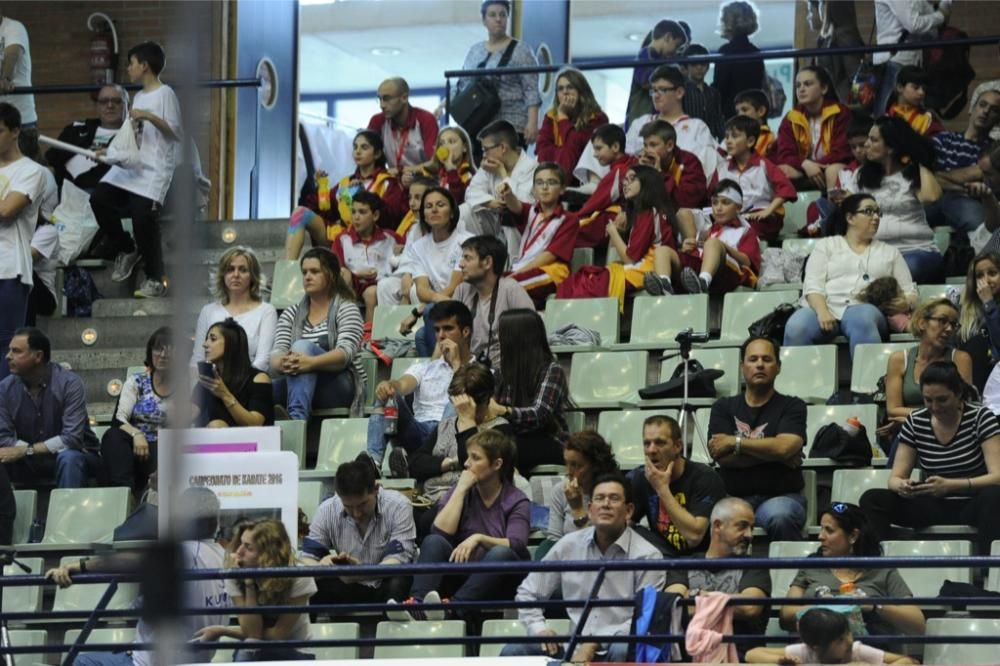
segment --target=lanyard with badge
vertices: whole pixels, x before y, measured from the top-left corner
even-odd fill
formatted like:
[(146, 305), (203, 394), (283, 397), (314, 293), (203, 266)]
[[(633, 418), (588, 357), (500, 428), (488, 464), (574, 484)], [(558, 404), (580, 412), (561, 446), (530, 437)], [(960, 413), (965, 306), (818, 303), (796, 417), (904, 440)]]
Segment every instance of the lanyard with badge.
[[(499, 277), (492, 291), (488, 317), (488, 335), (486, 347), (477, 357), (478, 362), (492, 369), (490, 350), (492, 346), (493, 338), (493, 328), (495, 316), (496, 303), (498, 299), (499, 283)], [(474, 313), (478, 314), (479, 300), (478, 290), (473, 298), (472, 309)]]

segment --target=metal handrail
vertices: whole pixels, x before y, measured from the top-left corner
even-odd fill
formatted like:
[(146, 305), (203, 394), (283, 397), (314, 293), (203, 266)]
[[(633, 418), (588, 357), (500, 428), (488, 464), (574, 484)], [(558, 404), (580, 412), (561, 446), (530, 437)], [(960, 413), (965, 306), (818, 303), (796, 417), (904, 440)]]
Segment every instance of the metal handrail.
[[(229, 579), (344, 576), (378, 578), (406, 575), (447, 572), (451, 574), (496, 573), (512, 574), (537, 572), (584, 571), (609, 571), (680, 570), (773, 569), (860, 568), (864, 569), (946, 567), (1000, 567), (1000, 555), (975, 556), (931, 556), (817, 557), (772, 558), (763, 557), (688, 559), (589, 561), (526, 561), (450, 563), (422, 563), (383, 565), (308, 566), (277, 568), (244, 568), (188, 570), (182, 572), (183, 580)], [(128, 573), (96, 573), (76, 574), (73, 579), (82, 583), (139, 581), (144, 574), (137, 571)], [(35, 586), (56, 584), (41, 574), (4, 577), (3, 586)]]
[[(127, 90), (135, 91), (142, 88), (142, 84), (120, 84), (110, 83), (108, 84), (57, 84), (17, 87), (4, 95), (33, 94), (58, 94), (88, 92), (96, 92), (109, 85), (119, 85)], [(170, 84), (174, 89), (182, 89), (186, 87), (226, 89), (231, 88), (261, 87), (262, 81), (258, 78), (244, 78), (240, 79), (224, 79), (196, 81), (188, 86), (182, 83)]]

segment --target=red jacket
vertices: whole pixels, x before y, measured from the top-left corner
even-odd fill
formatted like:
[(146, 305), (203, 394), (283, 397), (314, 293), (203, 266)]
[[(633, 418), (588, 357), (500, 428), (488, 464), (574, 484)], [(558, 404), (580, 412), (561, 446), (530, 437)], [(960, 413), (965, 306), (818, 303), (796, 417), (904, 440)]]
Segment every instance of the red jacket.
[[(407, 123), (405, 127), (396, 128), (394, 125), (391, 129), (397, 132), (401, 132), (405, 130), (413, 130), (419, 126), (423, 149), (423, 155), (420, 163), (430, 160), (434, 153), (438, 134), (438, 127), (437, 120), (431, 112), (411, 105)], [(387, 119), (383, 112), (379, 112), (371, 117), (367, 128), (385, 139), (384, 134)], [(396, 155), (391, 154), (387, 143), (386, 152), (386, 159), (391, 168), (399, 168), (395, 161)]]
[(700, 160), (692, 153), (676, 148), (674, 148), (672, 161), (664, 170), (664, 180), (666, 190), (676, 208), (702, 208), (708, 197), (706, 178)]
[[(810, 158), (812, 151), (812, 141), (809, 120), (801, 106), (797, 106), (787, 113), (779, 128), (776, 152), (773, 161), (779, 165), (787, 165), (800, 170), (803, 161)], [(824, 106), (821, 113), (821, 134), (820, 139), (825, 151), (824, 157), (815, 161), (820, 164), (846, 163), (852, 159), (852, 153), (848, 142), (847, 135), (852, 116), (848, 108), (838, 103), (831, 102)]]
[(607, 116), (602, 112), (595, 113), (582, 129), (577, 129), (570, 119), (555, 120), (556, 113), (551, 110), (545, 114), (536, 142), (536, 155), (539, 162), (552, 161), (560, 165), (569, 179), (573, 181), (572, 173), (584, 151), (588, 145), (596, 128), (608, 122)]
[(581, 228), (576, 241), (577, 247), (596, 247), (602, 245), (607, 241), (606, 228), (608, 222), (612, 221), (623, 208), (624, 204), (623, 186), (625, 173), (637, 160), (632, 156), (623, 154), (609, 165), (609, 172), (599, 182), (595, 190), (577, 213)]

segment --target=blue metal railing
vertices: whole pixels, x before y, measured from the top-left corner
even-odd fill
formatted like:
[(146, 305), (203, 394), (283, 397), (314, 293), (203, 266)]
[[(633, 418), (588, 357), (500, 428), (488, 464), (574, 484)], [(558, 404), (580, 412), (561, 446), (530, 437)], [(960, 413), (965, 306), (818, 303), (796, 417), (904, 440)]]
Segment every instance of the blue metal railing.
[[(572, 634), (557, 636), (550, 640), (568, 643), (567, 654), (582, 640), (649, 641), (683, 641), (683, 635), (607, 636), (581, 633), (592, 608), (634, 605), (634, 598), (596, 599), (604, 574), (619, 571), (659, 570), (788, 569), (849, 567), (854, 569), (956, 567), (999, 567), (1000, 556), (934, 557), (898, 557), (784, 558), (740, 558), (656, 560), (653, 568), (650, 561), (533, 561), (493, 563), (377, 565), (296, 567), (183, 571), (183, 580), (203, 580), (225, 578), (327, 577), (336, 576), (383, 577), (438, 572), (453, 574), (492, 573), (513, 575), (539, 571), (594, 571), (598, 573), (588, 599), (532, 601), (477, 601), (406, 605), (415, 610), (449, 610), (455, 612), (517, 608), (583, 608), (582, 618)], [(110, 583), (94, 611), (67, 611), (40, 613), (19, 611), (3, 613), (7, 621), (87, 619), (84, 628), (74, 644), (0, 648), (0, 653), (23, 654), (68, 650), (66, 664), (79, 652), (130, 649), (149, 649), (149, 645), (136, 643), (126, 645), (84, 644), (99, 619), (138, 617), (141, 612), (134, 609), (107, 610), (118, 583), (142, 580), (143, 572), (122, 573), (91, 573), (74, 575), (74, 584)], [(271, 614), (297, 612), (346, 614), (386, 611), (387, 603), (239, 607), (239, 614)], [(1000, 597), (983, 592), (983, 597), (868, 597), (867, 601), (903, 605), (1000, 606)], [(391, 639), (359, 638), (355, 639), (313, 639), (301, 641), (272, 641), (269, 645), (292, 648), (343, 646), (412, 645), (413, 638)], [(877, 645), (905, 642), (913, 644), (936, 643), (1000, 643), (1000, 636), (890, 636), (868, 636), (865, 640)], [(857, 599), (835, 598), (772, 597), (768, 598), (731, 598), (730, 605), (770, 605), (855, 604)], [(466, 637), (420, 638), (420, 644), (538, 643), (538, 637)], [(54, 584), (42, 575), (22, 575), (0, 579), (0, 587), (44, 586)], [(193, 645), (197, 650), (232, 650), (244, 647), (261, 648), (261, 642), (230, 642)], [(733, 635), (722, 638), (725, 642), (744, 643), (761, 641), (761, 635)], [(177, 614), (182, 616), (218, 614), (219, 609), (184, 608)], [(767, 636), (767, 641), (784, 642), (791, 637)], [(685, 599), (679, 603), (693, 605), (694, 599)]]

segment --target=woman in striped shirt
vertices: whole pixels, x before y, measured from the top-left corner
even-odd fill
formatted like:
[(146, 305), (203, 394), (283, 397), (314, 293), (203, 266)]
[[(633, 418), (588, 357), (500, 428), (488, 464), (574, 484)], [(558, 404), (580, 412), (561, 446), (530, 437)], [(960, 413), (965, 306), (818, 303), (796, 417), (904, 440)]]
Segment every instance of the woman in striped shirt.
[(342, 278), (338, 258), (326, 248), (312, 248), (303, 255), (300, 264), (305, 295), (301, 302), (283, 311), (278, 321), (271, 356), (271, 368), (280, 375), (274, 383), (274, 398), (277, 404), (286, 404), (289, 418), (307, 421), (313, 408), (351, 407), (352, 415), (361, 416), (366, 377), (360, 359), (363, 320), (352, 289)]
[[(902, 426), (898, 447), (887, 489), (871, 489), (862, 496), (861, 503), (881, 538), (889, 537), (890, 523), (916, 528), (947, 524), (965, 524), (977, 527), (980, 540), (988, 550), (993, 540), (1000, 538), (1000, 521), (995, 520), (1000, 504), (1000, 423), (988, 409), (966, 401), (968, 388), (954, 363), (946, 360), (929, 364), (921, 373), (920, 385), (925, 407), (911, 413)], [(915, 466), (924, 472), (923, 481), (914, 481), (909, 477)]]

